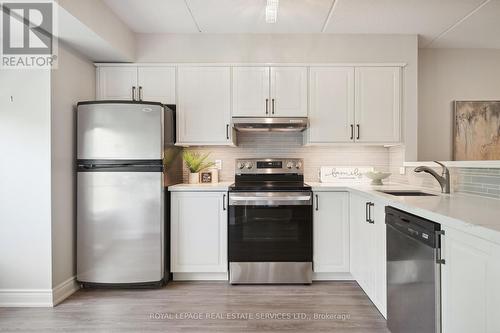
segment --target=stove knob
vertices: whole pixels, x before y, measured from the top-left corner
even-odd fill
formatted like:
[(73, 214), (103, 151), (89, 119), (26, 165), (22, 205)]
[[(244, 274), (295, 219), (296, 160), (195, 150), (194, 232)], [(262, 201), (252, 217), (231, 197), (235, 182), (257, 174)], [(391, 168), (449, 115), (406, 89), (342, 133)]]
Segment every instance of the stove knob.
[(237, 163), (237, 168), (239, 169), (243, 169), (245, 167), (244, 163), (240, 162)]
[(253, 163), (251, 162), (246, 162), (245, 166), (247, 169), (251, 169), (253, 167)]
[(288, 169), (292, 169), (293, 167), (293, 162), (292, 161), (288, 161), (286, 165), (286, 166)]
[(297, 169), (301, 169), (302, 167), (302, 162), (298, 161), (295, 163), (296, 170)]

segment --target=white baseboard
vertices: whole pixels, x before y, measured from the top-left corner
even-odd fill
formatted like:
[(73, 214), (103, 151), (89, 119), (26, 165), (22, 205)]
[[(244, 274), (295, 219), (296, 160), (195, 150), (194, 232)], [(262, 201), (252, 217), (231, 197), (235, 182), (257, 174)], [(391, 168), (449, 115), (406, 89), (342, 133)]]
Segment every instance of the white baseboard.
[(76, 282), (76, 276), (74, 276), (64, 281), (54, 288), (53, 287), (52, 292), (53, 306), (55, 306), (80, 289), (80, 285)]
[(313, 278), (312, 276), (313, 281), (347, 281), (354, 280), (353, 275), (352, 277), (351, 273), (345, 272), (330, 273), (318, 272), (313, 272)]
[[(228, 273), (173, 273), (173, 280), (176, 281), (228, 281)], [(349, 272), (326, 273), (322, 273), (314, 272), (312, 277), (313, 281), (349, 281), (354, 280), (353, 276)]]
[(50, 289), (0, 289), (0, 307), (53, 307), (52, 290)]
[(81, 287), (76, 282), (76, 277), (71, 277), (54, 288), (52, 289), (0, 289), (0, 307), (52, 307), (58, 304), (75, 292)]
[(222, 273), (173, 273), (173, 280), (176, 281), (228, 281), (228, 274), (229, 273), (226, 272)]

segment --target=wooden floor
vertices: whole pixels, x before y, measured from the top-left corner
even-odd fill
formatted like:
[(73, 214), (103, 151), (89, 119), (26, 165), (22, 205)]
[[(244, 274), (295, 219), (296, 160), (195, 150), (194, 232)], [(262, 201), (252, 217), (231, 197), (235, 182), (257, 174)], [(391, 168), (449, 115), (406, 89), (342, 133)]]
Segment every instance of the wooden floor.
[(0, 332), (138, 332), (285, 332), (365, 332), (369, 333), (388, 332), (384, 319), (355, 282), (317, 282), (309, 286), (231, 286), (224, 282), (173, 282), (163, 289), (147, 290), (80, 290), (55, 308), (0, 308)]

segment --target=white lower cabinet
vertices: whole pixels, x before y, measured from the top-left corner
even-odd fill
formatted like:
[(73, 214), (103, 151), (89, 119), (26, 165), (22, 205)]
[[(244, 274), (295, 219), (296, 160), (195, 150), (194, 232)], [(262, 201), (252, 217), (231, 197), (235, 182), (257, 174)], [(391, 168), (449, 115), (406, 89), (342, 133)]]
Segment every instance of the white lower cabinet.
[(227, 249), (227, 192), (205, 192), (199, 191), (197, 192), (172, 192), (171, 199), (171, 273), (224, 273), (228, 272)]
[(369, 197), (351, 193), (350, 198), (350, 260), (351, 274), (385, 318), (386, 316), (387, 303), (386, 290), (386, 240), (385, 217), (385, 207), (384, 203), (376, 201)]
[(314, 199), (313, 228), (313, 262), (314, 272), (319, 273), (349, 273), (349, 194), (346, 192), (314, 192)]
[(500, 332), (500, 245), (476, 237), (451, 228), (444, 227), (445, 234), (442, 238), (442, 256), (446, 264), (441, 265), (442, 279), (442, 333), (492, 333)]

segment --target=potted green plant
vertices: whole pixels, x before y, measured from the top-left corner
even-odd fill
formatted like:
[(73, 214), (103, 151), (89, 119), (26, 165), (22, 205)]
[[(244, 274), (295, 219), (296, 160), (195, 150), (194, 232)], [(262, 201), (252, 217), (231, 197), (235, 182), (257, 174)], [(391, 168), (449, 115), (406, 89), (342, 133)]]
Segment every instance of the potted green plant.
[(207, 168), (211, 167), (216, 163), (205, 160), (209, 157), (209, 153), (203, 154), (195, 152), (188, 150), (183, 151), (183, 158), (186, 164), (186, 165), (190, 172), (189, 177), (189, 184), (195, 184), (199, 183), (199, 172)]

